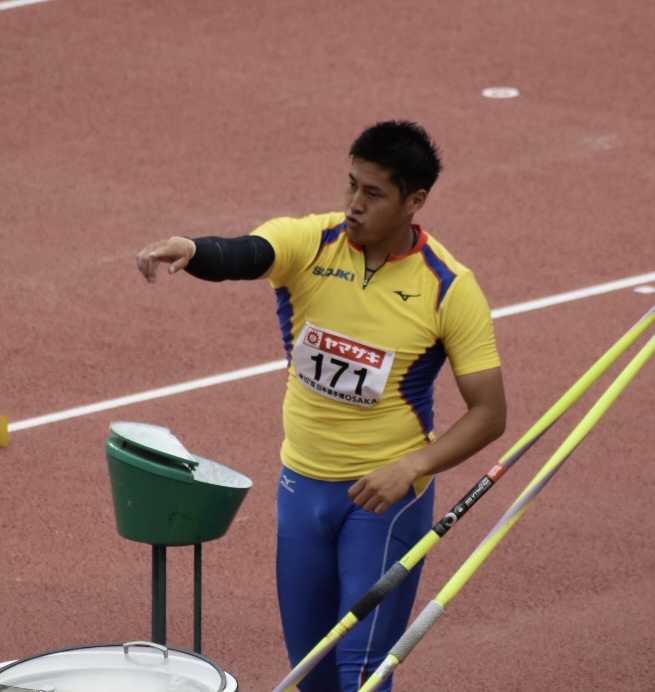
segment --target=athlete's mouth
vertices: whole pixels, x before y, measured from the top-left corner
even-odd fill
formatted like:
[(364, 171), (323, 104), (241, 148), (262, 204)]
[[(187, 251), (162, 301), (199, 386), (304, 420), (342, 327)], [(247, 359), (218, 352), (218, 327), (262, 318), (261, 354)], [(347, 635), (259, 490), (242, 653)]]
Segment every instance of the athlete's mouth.
[(350, 228), (357, 229), (361, 228), (362, 224), (357, 218), (351, 215), (350, 215), (345, 218)]

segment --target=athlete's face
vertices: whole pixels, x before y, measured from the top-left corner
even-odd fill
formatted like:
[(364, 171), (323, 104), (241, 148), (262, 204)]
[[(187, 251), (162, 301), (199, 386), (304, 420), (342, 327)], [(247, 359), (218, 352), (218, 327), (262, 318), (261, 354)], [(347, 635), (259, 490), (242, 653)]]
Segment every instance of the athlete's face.
[(374, 163), (355, 158), (352, 162), (345, 202), (349, 238), (353, 241), (370, 249), (378, 248), (386, 254), (400, 254), (408, 251), (407, 242), (412, 216), (424, 204), (426, 193), (422, 190), (402, 198), (400, 190), (392, 180), (389, 170)]

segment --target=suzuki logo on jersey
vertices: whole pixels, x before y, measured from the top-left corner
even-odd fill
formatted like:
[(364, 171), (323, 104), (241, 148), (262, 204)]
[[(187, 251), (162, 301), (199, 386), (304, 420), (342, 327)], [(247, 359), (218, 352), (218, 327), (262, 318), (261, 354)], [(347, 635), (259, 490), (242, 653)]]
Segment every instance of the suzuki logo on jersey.
[(325, 277), (334, 277), (346, 280), (346, 281), (353, 282), (355, 279), (355, 272), (350, 272), (340, 269), (329, 267), (331, 268), (325, 268), (318, 266), (316, 266), (313, 271), (314, 275)]

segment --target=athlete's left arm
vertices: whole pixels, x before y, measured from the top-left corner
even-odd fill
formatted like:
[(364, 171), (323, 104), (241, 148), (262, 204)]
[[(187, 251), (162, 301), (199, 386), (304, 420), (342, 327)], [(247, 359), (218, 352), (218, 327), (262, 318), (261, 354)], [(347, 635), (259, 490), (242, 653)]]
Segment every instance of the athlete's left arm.
[(432, 444), (405, 456), (389, 466), (377, 469), (360, 479), (351, 486), (349, 493), (354, 503), (366, 510), (380, 514), (406, 494), (412, 484), (419, 478), (441, 472), (456, 466), (469, 458), (503, 434), (506, 421), (506, 403), (501, 368), (498, 367), (456, 377), (457, 386), (466, 405), (467, 411)]

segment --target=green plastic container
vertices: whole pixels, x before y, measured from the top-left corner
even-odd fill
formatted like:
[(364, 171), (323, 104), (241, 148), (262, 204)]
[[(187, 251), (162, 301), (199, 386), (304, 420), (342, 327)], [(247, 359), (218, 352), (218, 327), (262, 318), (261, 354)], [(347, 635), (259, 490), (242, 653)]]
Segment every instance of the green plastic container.
[(219, 538), (225, 534), (252, 484), (251, 480), (228, 467), (192, 454), (189, 460), (176, 459), (144, 448), (116, 435), (111, 435), (106, 441), (106, 451), (118, 532), (127, 539), (150, 544), (178, 546), (196, 544)]

